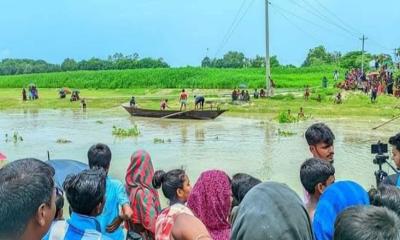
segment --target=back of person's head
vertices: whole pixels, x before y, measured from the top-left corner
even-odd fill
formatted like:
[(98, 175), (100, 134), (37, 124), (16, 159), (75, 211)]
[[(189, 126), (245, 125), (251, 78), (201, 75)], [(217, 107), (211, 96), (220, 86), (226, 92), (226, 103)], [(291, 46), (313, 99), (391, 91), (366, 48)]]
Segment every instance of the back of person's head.
[(249, 191), (239, 206), (236, 218), (233, 224), (231, 239), (238, 240), (268, 240), (283, 239), (287, 240), (312, 239), (312, 231), (309, 217), (303, 203), (296, 193), (285, 184), (274, 182), (265, 182), (257, 185)]
[(106, 171), (109, 169), (112, 156), (110, 148), (106, 145), (101, 143), (97, 143), (97, 144), (92, 145), (88, 151), (88, 156), (89, 168), (98, 167), (105, 169)]
[(65, 190), (67, 199), (71, 207), (73, 212), (84, 215), (92, 216), (96, 216), (101, 214), (105, 199), (106, 181), (106, 172), (102, 169), (92, 169), (88, 170), (85, 170), (75, 175), (68, 175), (63, 185)]
[(336, 218), (335, 225), (334, 240), (376, 240), (380, 239), (391, 240), (396, 240), (400, 239), (400, 220), (396, 213), (384, 207), (366, 206), (350, 207), (343, 212)]
[(62, 220), (63, 218), (63, 214), (64, 200), (63, 191), (57, 187), (56, 190), (56, 202), (55, 200), (56, 207), (56, 211), (54, 220)]
[(396, 147), (397, 150), (400, 151), (400, 133), (397, 134), (389, 138), (389, 144), (390, 144)]
[(325, 186), (326, 188), (328, 179), (335, 174), (335, 169), (332, 164), (326, 161), (319, 159), (315, 158), (311, 158), (302, 163), (300, 170), (300, 179), (303, 186), (308, 193), (313, 194), (315, 193), (316, 189), (321, 189)]
[(382, 184), (377, 189), (373, 188), (368, 191), (369, 196), (371, 205), (378, 206), (382, 206), (387, 208), (390, 209), (395, 212), (400, 216), (400, 189), (395, 186)]
[[(187, 179), (188, 181), (185, 171), (181, 169), (175, 169), (166, 173), (162, 170), (156, 171), (153, 177), (152, 182), (153, 187), (157, 189), (162, 188), (162, 191), (165, 197), (169, 200), (171, 205), (179, 201), (183, 194), (184, 184)], [(188, 199), (182, 199), (181, 201), (186, 202)]]
[(231, 189), (232, 187), (233, 203), (232, 205), (235, 206), (239, 205), (247, 193), (248, 191), (261, 182), (259, 179), (255, 178), (248, 174), (244, 173), (238, 173), (232, 176), (232, 184)]
[(308, 145), (315, 145), (319, 143), (324, 143), (329, 145), (333, 145), (333, 140), (334, 142), (335, 137), (333, 133), (329, 127), (323, 123), (315, 123), (308, 128), (305, 133), (305, 137), (307, 141)]
[(53, 178), (55, 171), (51, 166), (39, 160), (32, 158), (27, 158), (14, 161), (0, 169), (0, 239), (19, 239), (25, 232), (32, 221), (36, 221), (33, 226), (36, 232), (31, 234), (37, 236), (31, 236), (34, 240), (36, 237), (41, 238), (46, 233), (54, 217), (55, 211), (54, 203), (55, 199), (53, 195), (55, 184)]

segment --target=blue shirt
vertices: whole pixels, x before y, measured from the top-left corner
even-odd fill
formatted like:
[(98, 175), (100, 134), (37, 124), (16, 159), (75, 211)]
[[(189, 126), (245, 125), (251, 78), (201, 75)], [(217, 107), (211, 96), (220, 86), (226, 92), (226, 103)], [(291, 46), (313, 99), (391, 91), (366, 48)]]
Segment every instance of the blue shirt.
[(107, 225), (111, 224), (114, 219), (119, 215), (119, 207), (125, 204), (129, 204), (129, 200), (126, 191), (125, 187), (121, 181), (107, 177), (106, 180), (106, 193), (105, 195), (106, 199), (104, 208), (102, 214), (96, 217), (96, 218), (100, 224), (101, 232), (112, 239), (117, 240), (124, 240), (124, 235), (122, 227), (119, 227), (115, 232), (109, 233), (106, 231)]
[(71, 218), (67, 221), (59, 221), (53, 222), (52, 226), (51, 226), (50, 230), (43, 239), (44, 240), (52, 239), (69, 240), (112, 240), (100, 232), (100, 225), (96, 218), (84, 215), (81, 215), (76, 213), (72, 213)]

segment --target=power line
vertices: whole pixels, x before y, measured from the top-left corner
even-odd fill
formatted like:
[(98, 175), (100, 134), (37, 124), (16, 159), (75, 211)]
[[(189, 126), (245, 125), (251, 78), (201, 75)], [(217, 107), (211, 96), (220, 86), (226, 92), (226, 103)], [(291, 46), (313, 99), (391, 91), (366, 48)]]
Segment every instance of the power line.
[(224, 36), (221, 42), (218, 47), (215, 55), (219, 52), (222, 47), (223, 43), (225, 42), (228, 37), (228, 36), (232, 30), (235, 24), (239, 18), (240, 15), (242, 11), (244, 6), (245, 6), (246, 0), (243, 0), (243, 1), (238, 10), (232, 22)]
[(234, 32), (241, 22), (246, 15), (249, 10), (255, 1), (256, 0), (252, 0), (241, 17), (236, 23), (230, 32), (229, 36), (226, 39), (221, 45), (221, 46), (216, 52), (214, 57), (216, 57), (229, 41), (232, 36)]

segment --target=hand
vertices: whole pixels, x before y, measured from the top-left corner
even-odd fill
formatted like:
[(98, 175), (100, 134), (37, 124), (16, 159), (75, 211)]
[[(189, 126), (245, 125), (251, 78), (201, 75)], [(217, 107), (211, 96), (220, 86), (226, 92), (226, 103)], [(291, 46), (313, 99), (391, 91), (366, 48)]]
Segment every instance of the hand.
[(131, 219), (132, 215), (133, 215), (133, 211), (129, 204), (126, 204), (122, 206), (122, 216), (121, 214), (122, 219), (126, 221), (127, 220)]
[(111, 233), (117, 230), (120, 225), (122, 224), (123, 220), (120, 216), (116, 217), (112, 222), (112, 223), (107, 226), (106, 231), (109, 233)]

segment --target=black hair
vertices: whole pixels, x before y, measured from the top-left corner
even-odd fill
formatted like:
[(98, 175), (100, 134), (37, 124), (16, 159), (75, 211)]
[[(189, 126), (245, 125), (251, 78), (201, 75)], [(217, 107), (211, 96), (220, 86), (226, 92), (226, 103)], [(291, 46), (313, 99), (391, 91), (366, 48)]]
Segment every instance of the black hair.
[(86, 215), (90, 215), (97, 206), (105, 201), (106, 179), (106, 172), (102, 169), (92, 169), (88, 170), (85, 170), (75, 175), (68, 175), (63, 185), (65, 190), (67, 199), (73, 211), (79, 214)]
[(397, 150), (400, 151), (400, 133), (396, 134), (396, 135), (389, 138), (389, 144), (390, 144), (396, 147)]
[(366, 206), (358, 206), (354, 207), (351, 207), (342, 212), (336, 219), (335, 223), (334, 240), (356, 240), (375, 239), (396, 240), (400, 239), (400, 220), (396, 213), (384, 207)]
[(383, 184), (382, 184), (376, 189), (374, 188), (370, 189), (368, 193), (371, 205), (378, 206), (382, 206), (387, 208), (390, 209), (395, 212), (400, 216), (400, 189), (399, 189), (395, 186)]
[(59, 214), (62, 210), (64, 206), (64, 200), (63, 191), (61, 190), (57, 187), (57, 191), (55, 204), (56, 206), (55, 219), (57, 218)]
[(177, 190), (178, 188), (183, 189), (184, 182), (186, 178), (186, 172), (182, 169), (175, 169), (166, 173), (162, 170), (160, 170), (156, 171), (154, 175), (152, 180), (152, 184), (154, 188), (158, 189), (162, 186), (162, 191), (166, 198), (170, 200), (170, 206), (178, 201)]
[(255, 178), (248, 174), (244, 173), (238, 173), (234, 175), (233, 175), (232, 179), (231, 186), (233, 197), (233, 201), (232, 205), (235, 206), (239, 205), (249, 190), (261, 182), (259, 179)]
[(110, 164), (112, 156), (110, 148), (106, 145), (101, 143), (98, 143), (91, 146), (87, 153), (89, 165), (90, 168), (96, 167), (100, 167), (106, 170), (109, 169)]
[(17, 239), (22, 236), (29, 221), (35, 216), (40, 205), (47, 204), (50, 208), (55, 184), (53, 178), (55, 172), (53, 167), (37, 159), (31, 158), (17, 160), (12, 162), (0, 169), (0, 239)]
[(329, 145), (333, 145), (333, 141), (335, 140), (335, 136), (331, 130), (326, 124), (322, 123), (315, 123), (308, 128), (305, 133), (305, 137), (307, 141), (308, 145), (315, 145), (319, 143), (324, 143)]
[(335, 175), (335, 169), (332, 164), (326, 161), (316, 158), (311, 158), (302, 163), (300, 170), (300, 179), (303, 186), (308, 193), (313, 194), (315, 193), (315, 186), (319, 183), (325, 184), (329, 177)]

